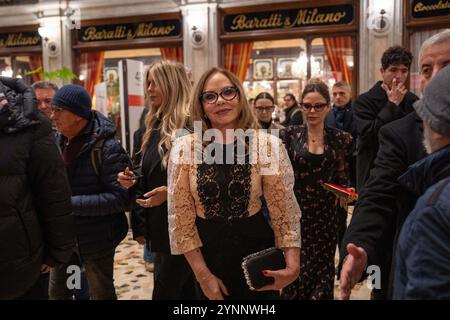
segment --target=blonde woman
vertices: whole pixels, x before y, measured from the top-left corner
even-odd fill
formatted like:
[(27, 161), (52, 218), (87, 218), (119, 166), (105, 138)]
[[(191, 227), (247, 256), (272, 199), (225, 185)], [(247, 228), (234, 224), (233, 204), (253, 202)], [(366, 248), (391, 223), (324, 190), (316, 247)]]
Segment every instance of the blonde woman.
[[(172, 254), (184, 254), (194, 273), (203, 294), (200, 298), (217, 299), (279, 299), (279, 290), (295, 280), (299, 274), (300, 236), (300, 211), (293, 192), (293, 171), (286, 152), (279, 139), (267, 133), (257, 132), (255, 143), (246, 143), (244, 154), (240, 154), (237, 144), (242, 141), (226, 134), (227, 129), (235, 130), (240, 129), (246, 130), (258, 128), (257, 120), (247, 102), (241, 82), (229, 71), (213, 67), (201, 77), (194, 92), (191, 105), (192, 119), (201, 125), (201, 132), (207, 141), (199, 143), (195, 137), (197, 133), (179, 138), (172, 150), (169, 166), (169, 231)], [(250, 290), (241, 267), (243, 257), (275, 245), (284, 250), (287, 268), (280, 270), (264, 270), (263, 274), (274, 279), (274, 283), (255, 291)], [(272, 171), (264, 172), (268, 163), (263, 163), (259, 156), (254, 164), (248, 160), (252, 154), (261, 152), (259, 148), (254, 149), (250, 147), (264, 143), (263, 141), (270, 143), (270, 150), (279, 150), (274, 156), (271, 163), (275, 165)], [(221, 155), (215, 157), (213, 163), (205, 161), (199, 163), (193, 161), (194, 151), (207, 151), (212, 146)], [(273, 231), (261, 213), (261, 196), (265, 197), (271, 216)], [(211, 131), (207, 129), (215, 129), (216, 136), (213, 142), (206, 138)], [(245, 163), (236, 162), (237, 157), (244, 155)]]
[[(170, 299), (194, 299), (194, 283), (192, 273), (184, 258), (170, 254), (167, 213), (167, 173), (166, 168), (172, 143), (171, 136), (174, 131), (185, 127), (188, 113), (191, 85), (183, 65), (169, 61), (160, 61), (151, 65), (146, 72), (145, 77), (146, 95), (150, 108), (145, 120), (146, 131), (143, 136), (141, 152), (142, 156), (140, 173), (127, 169), (119, 174), (118, 178), (122, 185), (135, 191), (136, 199), (136, 204), (132, 212), (131, 219), (134, 238), (140, 243), (151, 242), (152, 251), (156, 252), (154, 272), (153, 300)], [(136, 174), (143, 175), (140, 179)]]

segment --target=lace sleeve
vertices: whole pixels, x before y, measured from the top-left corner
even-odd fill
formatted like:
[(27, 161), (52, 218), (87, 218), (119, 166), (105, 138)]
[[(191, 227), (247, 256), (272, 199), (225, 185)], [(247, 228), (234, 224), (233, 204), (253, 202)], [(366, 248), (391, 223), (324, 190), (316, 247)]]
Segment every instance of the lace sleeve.
[[(301, 243), (300, 224), (301, 212), (294, 193), (294, 175), (291, 163), (286, 150), (284, 146), (278, 138), (273, 137), (270, 142), (272, 146), (271, 157), (271, 170), (262, 175), (263, 185), (263, 192), (269, 211), (275, 236), (276, 246), (281, 248), (284, 247), (300, 247)], [(272, 165), (274, 163), (278, 164), (275, 166)]]
[(168, 167), (168, 218), (170, 242), (171, 250), (172, 254), (182, 254), (202, 246), (201, 240), (200, 240), (195, 222), (196, 218), (196, 211), (194, 199), (191, 193), (189, 180), (190, 171), (192, 164), (190, 162), (191, 158), (185, 155), (187, 150), (190, 146), (188, 137), (184, 137), (177, 140), (174, 145), (171, 152)]

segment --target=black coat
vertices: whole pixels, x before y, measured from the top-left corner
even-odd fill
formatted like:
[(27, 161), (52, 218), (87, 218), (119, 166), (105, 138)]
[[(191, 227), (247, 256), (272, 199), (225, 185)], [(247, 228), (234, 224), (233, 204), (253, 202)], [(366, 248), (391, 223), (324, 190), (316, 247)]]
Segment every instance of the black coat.
[(343, 122), (343, 128), (338, 128), (336, 122), (334, 110), (334, 108), (338, 108), (334, 106), (333, 106), (332, 110), (329, 111), (325, 119), (325, 125), (332, 128), (336, 128), (342, 130), (351, 134), (355, 142), (357, 138), (357, 136), (356, 123), (354, 119), (354, 116), (352, 106), (352, 102), (350, 101), (344, 108), (345, 110)]
[[(171, 253), (170, 248), (168, 228), (168, 213), (167, 202), (164, 202), (162, 205), (149, 208), (143, 208), (135, 203), (131, 215), (131, 221), (133, 232), (133, 237), (136, 238), (143, 235), (151, 244), (152, 251), (156, 252)], [(143, 198), (143, 194), (147, 193), (155, 188), (162, 186), (167, 186), (167, 170), (161, 166), (161, 158), (158, 151), (158, 144), (160, 140), (160, 135), (158, 129), (154, 129), (147, 148), (142, 160), (141, 174), (145, 176), (140, 179), (138, 185), (134, 188), (136, 198)], [(157, 123), (154, 127), (158, 127)]]
[(299, 125), (303, 124), (303, 118), (302, 114), (303, 114), (297, 103), (295, 103), (292, 107), (285, 109), (285, 120), (280, 124), (286, 127), (292, 125)]
[(390, 280), (392, 252), (396, 245), (397, 235), (407, 216), (414, 207), (417, 197), (401, 186), (396, 179), (408, 170), (408, 166), (423, 158), (426, 154), (422, 144), (422, 122), (414, 112), (381, 128), (379, 135), (380, 148), (369, 178), (361, 191), (350, 223), (344, 237), (340, 250), (340, 257), (344, 258), (347, 254), (346, 247), (348, 243), (353, 243), (364, 248), (368, 255), (368, 265), (377, 265), (381, 267), (382, 284), (381, 296), (386, 298), (390, 289)]
[(381, 86), (382, 82), (379, 81), (367, 92), (359, 96), (356, 100), (353, 106), (357, 129), (357, 162), (356, 166), (357, 174), (357, 190), (360, 191), (368, 178), (378, 151), (378, 133), (381, 127), (393, 121), (401, 118), (413, 111), (413, 103), (419, 98), (409, 91), (402, 102), (399, 106), (389, 101), (386, 93)]
[[(39, 277), (41, 264), (45, 263), (52, 266), (68, 261), (75, 247), (75, 230), (70, 198), (71, 194), (63, 162), (56, 144), (50, 121), (44, 116), (36, 112), (34, 122), (28, 117), (36, 107), (35, 97), (31, 90), (21, 95), (17, 95), (0, 83), (0, 91), (6, 92), (6, 96), (12, 107), (8, 110), (3, 110), (0, 115), (0, 185), (0, 299), (14, 299), (24, 294), (35, 284)], [(28, 108), (27, 113), (22, 111)]]

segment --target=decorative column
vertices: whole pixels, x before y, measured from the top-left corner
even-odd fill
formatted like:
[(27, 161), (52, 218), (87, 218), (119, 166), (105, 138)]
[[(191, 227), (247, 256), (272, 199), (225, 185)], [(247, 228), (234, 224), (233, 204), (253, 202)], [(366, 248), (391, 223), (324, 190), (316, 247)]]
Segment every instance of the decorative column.
[(197, 82), (203, 73), (210, 68), (218, 65), (218, 56), (219, 44), (217, 34), (214, 30), (217, 30), (217, 3), (206, 3), (187, 4), (182, 6), (183, 24), (183, 46), (184, 62), (185, 66), (191, 69), (194, 82)]
[(359, 37), (359, 94), (365, 92), (373, 86), (375, 82), (381, 79), (380, 71), (379, 70), (381, 66), (380, 62), (383, 52), (389, 47), (395, 45), (402, 45), (402, 28), (403, 18), (402, 14), (403, 6), (403, 1), (379, 0), (361, 0), (360, 24)]

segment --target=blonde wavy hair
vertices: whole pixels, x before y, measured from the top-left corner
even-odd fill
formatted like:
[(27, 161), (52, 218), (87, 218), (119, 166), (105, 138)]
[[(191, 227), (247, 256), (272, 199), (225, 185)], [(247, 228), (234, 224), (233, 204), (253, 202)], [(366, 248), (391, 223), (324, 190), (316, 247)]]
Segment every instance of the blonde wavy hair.
[[(149, 111), (145, 119), (146, 130), (143, 137), (141, 152), (144, 155), (149, 143), (154, 127), (159, 120), (160, 124), (158, 128), (161, 138), (158, 144), (158, 152), (162, 160), (162, 166), (166, 168), (172, 144), (172, 134), (175, 130), (185, 128), (189, 112), (189, 105), (192, 86), (185, 68), (182, 64), (176, 62), (165, 60), (152, 63), (145, 72), (145, 86), (144, 90), (146, 99), (149, 104)], [(148, 92), (149, 82), (148, 77), (150, 73), (163, 98), (159, 107), (152, 106), (148, 98)]]
[(194, 90), (191, 102), (191, 127), (193, 128), (194, 121), (202, 121), (202, 133), (211, 128), (210, 121), (206, 118), (200, 97), (203, 92), (207, 80), (215, 74), (220, 73), (227, 77), (230, 81), (238, 90), (238, 95), (241, 111), (237, 123), (237, 127), (234, 129), (243, 129), (244, 131), (248, 129), (258, 129), (259, 127), (258, 122), (253, 110), (249, 105), (241, 81), (230, 71), (222, 68), (214, 67), (204, 73), (198, 82)]

